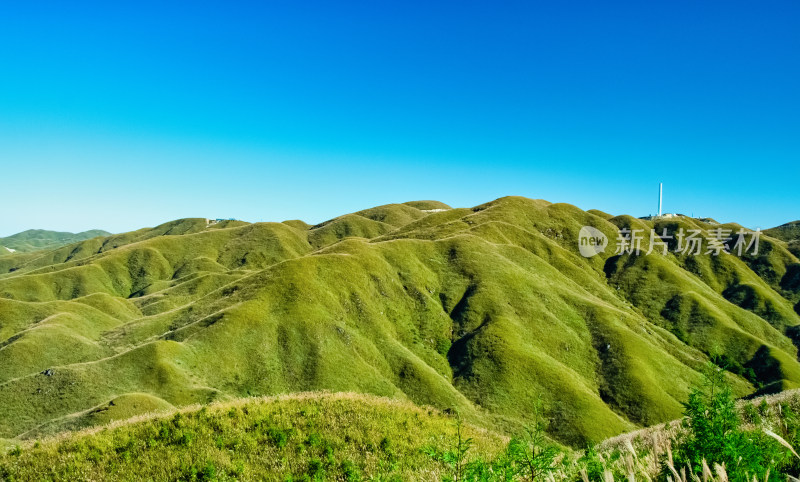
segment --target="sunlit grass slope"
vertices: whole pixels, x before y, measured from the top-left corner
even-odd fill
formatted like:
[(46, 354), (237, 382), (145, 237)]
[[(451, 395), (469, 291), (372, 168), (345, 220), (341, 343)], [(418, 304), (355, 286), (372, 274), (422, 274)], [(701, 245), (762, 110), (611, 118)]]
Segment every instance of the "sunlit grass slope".
[[(449, 450), (456, 429), (453, 419), (435, 410), (420, 408), (410, 403), (364, 395), (344, 394), (300, 394), (268, 399), (249, 399), (160, 415), (156, 414), (111, 425), (106, 428), (46, 439), (39, 443), (26, 443), (12, 448), (10, 454), (0, 451), (0, 479), (19, 480), (293, 480), (441, 480), (447, 467), (425, 454), (426, 450)], [(490, 456), (503, 450), (508, 439), (500, 435), (468, 425), (463, 428), (465, 437), (473, 438), (473, 453)]]
[[(564, 444), (583, 445), (641, 426), (676, 418), (704, 363), (711, 359), (727, 367), (738, 396), (800, 386), (800, 365), (795, 344), (800, 338), (800, 263), (786, 240), (764, 235), (757, 256), (615, 256), (612, 250), (590, 259), (579, 256), (576, 239), (581, 226), (594, 225), (613, 240), (619, 226), (662, 229), (666, 224), (512, 196), (472, 208), (453, 209), (432, 200), (388, 205), (348, 214), (312, 227), (300, 221), (250, 224), (236, 221), (208, 225), (204, 219), (185, 219), (129, 233), (88, 240), (53, 250), (0, 257), (0, 438), (25, 438), (104, 423), (118, 411), (127, 416), (167, 407), (311, 390), (350, 391), (397, 398), (445, 409), (456, 408), (472, 423), (507, 432), (529, 422), (537, 399), (550, 422), (549, 435)], [(681, 217), (669, 226), (708, 229), (716, 225)]]

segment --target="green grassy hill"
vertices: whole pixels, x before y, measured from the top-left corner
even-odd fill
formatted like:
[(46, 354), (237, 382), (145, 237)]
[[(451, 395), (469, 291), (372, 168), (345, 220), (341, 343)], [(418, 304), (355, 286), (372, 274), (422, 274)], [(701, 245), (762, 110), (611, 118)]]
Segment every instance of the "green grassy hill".
[(647, 221), (510, 196), (472, 208), (453, 209), (436, 202), (416, 202), (383, 206), (341, 216), (313, 227), (299, 221), (251, 224), (235, 221), (209, 225), (202, 219), (187, 219), (129, 233), (91, 239), (51, 250), (0, 257), (0, 438), (23, 439), (92, 426), (157, 409), (303, 391), (359, 392), (460, 411), (470, 423), (507, 434), (532, 421), (532, 406), (540, 400), (553, 440), (577, 446), (678, 417), (690, 387), (698, 382), (700, 369), (710, 359), (727, 366), (737, 396), (800, 387), (800, 369), (795, 342), (800, 341), (800, 263), (786, 240), (764, 235), (757, 256), (615, 256), (611, 250), (587, 260), (577, 253), (579, 227), (590, 224), (615, 240), (618, 227), (708, 229), (720, 227), (689, 218)]
[(28, 230), (23, 232), (0, 239), (0, 256), (8, 255), (16, 252), (22, 253), (46, 249), (51, 249), (89, 239), (97, 237), (107, 236), (111, 234), (101, 230), (92, 230), (79, 233), (58, 232), (43, 230)]

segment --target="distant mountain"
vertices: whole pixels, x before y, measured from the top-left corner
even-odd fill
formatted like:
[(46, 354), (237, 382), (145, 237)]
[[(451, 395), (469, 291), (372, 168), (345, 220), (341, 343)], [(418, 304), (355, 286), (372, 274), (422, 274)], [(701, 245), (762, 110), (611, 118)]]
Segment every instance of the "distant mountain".
[(311, 226), (299, 221), (248, 224), (240, 221), (178, 220), (153, 228), (87, 240), (46, 251), (0, 257), (0, 438), (28, 438), (140, 414), (153, 409), (303, 391), (350, 391), (385, 396), (458, 411), (468, 422), (507, 434), (532, 420), (536, 404), (549, 422), (548, 435), (561, 442), (579, 447), (639, 427), (678, 418), (691, 387), (700, 383), (702, 369), (710, 360), (725, 368), (737, 397), (800, 387), (800, 262), (784, 239), (764, 233), (757, 253), (706, 255), (675, 253), (678, 239), (669, 240), (669, 254), (616, 254), (612, 246), (589, 259), (578, 253), (579, 234), (585, 225), (594, 228), (593, 238), (617, 239), (620, 229), (650, 231), (738, 229), (738, 224), (709, 224), (688, 217), (643, 220), (518, 197), (508, 197), (470, 208), (454, 208), (432, 201), (378, 206)]
[(800, 257), (800, 221), (794, 221), (765, 231), (766, 234), (773, 237), (787, 242), (789, 250), (796, 256)]
[(785, 241), (800, 240), (800, 221), (793, 221), (771, 229), (766, 230), (765, 233), (772, 237)]
[(102, 230), (91, 230), (79, 233), (60, 232), (43, 230), (28, 230), (17, 234), (0, 239), (0, 256), (6, 255), (15, 252), (21, 253), (46, 249), (51, 249), (100, 236), (107, 236), (112, 234)]

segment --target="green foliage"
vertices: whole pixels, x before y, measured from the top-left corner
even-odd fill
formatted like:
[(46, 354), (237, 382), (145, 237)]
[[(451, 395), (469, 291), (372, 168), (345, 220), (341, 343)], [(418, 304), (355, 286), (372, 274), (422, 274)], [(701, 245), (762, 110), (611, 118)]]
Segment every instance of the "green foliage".
[(724, 372), (716, 366), (710, 365), (705, 370), (704, 384), (700, 387), (692, 390), (685, 405), (685, 416), (684, 427), (687, 431), (685, 436), (677, 441), (675, 459), (677, 466), (688, 466), (693, 474), (702, 475), (704, 461), (710, 466), (717, 464), (724, 465), (731, 480), (744, 482), (752, 480), (753, 476), (762, 481), (771, 471), (773, 480), (780, 480), (778, 471), (773, 469), (783, 462), (785, 457), (775, 442), (754, 431), (746, 431), (742, 429), (740, 417), (731, 388), (725, 381)]
[(556, 458), (562, 453), (559, 449), (545, 438), (544, 430), (545, 425), (539, 421), (532, 427), (526, 428), (526, 438), (522, 440), (512, 440), (509, 445), (508, 452), (517, 469), (517, 473), (521, 479), (531, 481), (542, 480), (557, 469)]
[(444, 464), (448, 469), (448, 473), (443, 480), (456, 482), (461, 481), (511, 481), (516, 480), (529, 481), (544, 480), (558, 469), (557, 459), (563, 456), (563, 452), (546, 437), (545, 432), (546, 424), (539, 419), (537, 406), (536, 423), (524, 429), (525, 435), (522, 439), (511, 438), (504, 452), (493, 458), (485, 458), (485, 454), (476, 454), (470, 458), (469, 453), (473, 446), (473, 439), (463, 437), (461, 416), (456, 415), (455, 426), (456, 430), (449, 448), (440, 452), (431, 447), (426, 448), (425, 453), (432, 458)]
[(603, 476), (606, 469), (605, 464), (595, 446), (589, 446), (578, 460), (578, 463), (586, 474), (589, 479), (593, 481), (598, 480), (603, 480)]
[(448, 469), (448, 473), (443, 480), (454, 482), (462, 482), (466, 480), (473, 480), (475, 470), (482, 471), (482, 462), (478, 461), (477, 464), (468, 462), (467, 458), (467, 454), (473, 446), (473, 439), (469, 437), (464, 436), (462, 417), (456, 411), (455, 430), (452, 443), (446, 450), (440, 451), (433, 447), (425, 447), (424, 452), (433, 459), (443, 463)]
[(456, 482), (461, 482), (466, 477), (466, 455), (472, 446), (473, 442), (472, 438), (464, 438), (463, 425), (460, 415), (457, 414), (456, 429), (456, 441), (453, 447), (443, 454), (442, 460), (452, 468), (452, 480)]

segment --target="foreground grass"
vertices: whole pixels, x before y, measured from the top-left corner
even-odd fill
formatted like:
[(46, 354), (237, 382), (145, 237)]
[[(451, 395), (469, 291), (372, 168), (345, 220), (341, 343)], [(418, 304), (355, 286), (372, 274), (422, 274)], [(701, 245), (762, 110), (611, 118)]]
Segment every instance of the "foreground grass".
[[(0, 457), (0, 480), (350, 480), (442, 480), (448, 472), (447, 464), (430, 456), (431, 452), (447, 452), (456, 431), (452, 418), (438, 411), (418, 407), (406, 402), (356, 394), (299, 394), (281, 397), (248, 399), (205, 407), (192, 407), (168, 414), (144, 416), (98, 428), (15, 445)], [(474, 454), (493, 457), (504, 448), (507, 438), (470, 426), (463, 426), (464, 436), (472, 439)]]
[(687, 404), (688, 418), (618, 436), (579, 452), (556, 445), (544, 436), (547, 423), (541, 420), (513, 439), (462, 423), (458, 416), (396, 400), (353, 393), (306, 393), (266, 398), (252, 398), (141, 416), (92, 429), (66, 433), (36, 441), (0, 440), (0, 481), (27, 480), (391, 480), (494, 481), (537, 480), (607, 481), (618, 480), (693, 480), (692, 473), (701, 474), (706, 481), (786, 480), (786, 476), (800, 473), (800, 459), (789, 447), (800, 446), (800, 389), (735, 404), (721, 377), (712, 392), (696, 389), (695, 405)]

